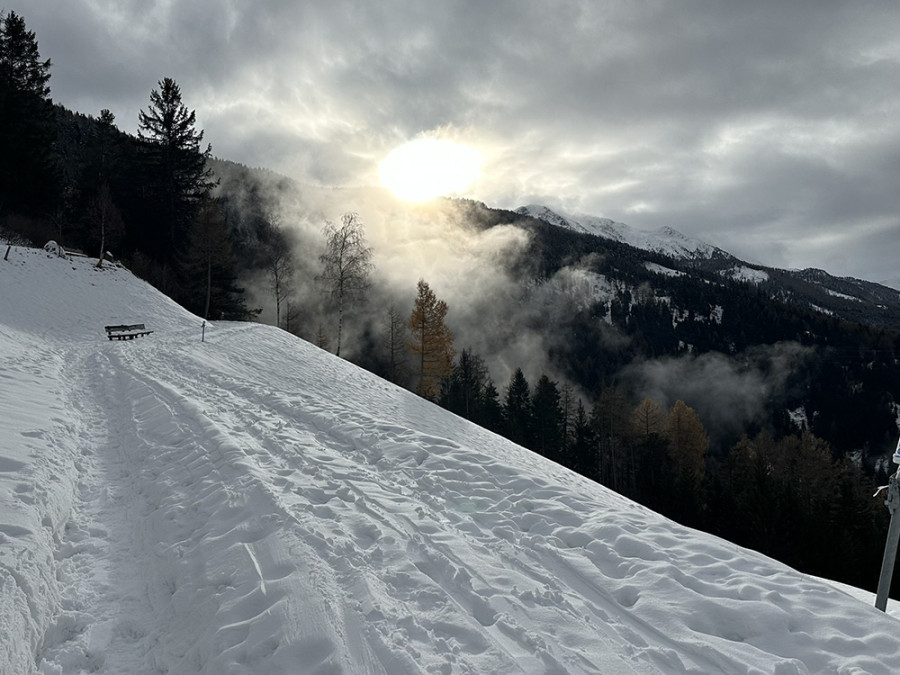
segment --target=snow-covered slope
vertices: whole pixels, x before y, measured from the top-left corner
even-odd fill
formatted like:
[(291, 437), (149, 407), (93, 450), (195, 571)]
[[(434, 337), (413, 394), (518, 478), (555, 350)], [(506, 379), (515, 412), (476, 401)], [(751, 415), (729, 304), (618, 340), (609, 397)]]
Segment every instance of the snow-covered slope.
[[(899, 622), (824, 582), (799, 574), (770, 559), (677, 525), (275, 328), (253, 324), (209, 325), (201, 343), (201, 322), (122, 269), (95, 270), (89, 261), (48, 257), (44, 252), (15, 248), (0, 269), (0, 672), (5, 673), (691, 673), (892, 673), (900, 659)], [(144, 322), (155, 334), (135, 341), (107, 342), (101, 326), (115, 322)]]
[(725, 257), (732, 257), (724, 251), (703, 241), (691, 238), (670, 227), (663, 227), (653, 231), (638, 230), (628, 225), (608, 219), (584, 214), (561, 214), (541, 205), (529, 205), (518, 208), (515, 212), (543, 220), (551, 224), (617, 241), (637, 248), (662, 254), (678, 259), (705, 259)]

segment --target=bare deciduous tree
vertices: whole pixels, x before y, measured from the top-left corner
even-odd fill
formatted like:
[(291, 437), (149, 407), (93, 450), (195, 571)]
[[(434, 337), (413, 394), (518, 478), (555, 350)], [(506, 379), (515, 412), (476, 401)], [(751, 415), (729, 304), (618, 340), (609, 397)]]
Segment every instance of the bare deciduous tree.
[(326, 242), (325, 250), (320, 256), (324, 271), (316, 278), (324, 284), (331, 298), (337, 303), (338, 323), (336, 355), (340, 356), (344, 313), (345, 307), (362, 298), (369, 286), (369, 276), (374, 266), (372, 262), (372, 248), (365, 246), (364, 227), (357, 213), (347, 213), (342, 216), (341, 227), (328, 222), (323, 229)]
[(294, 272), (294, 263), (292, 254), (288, 245), (280, 240), (271, 242), (265, 250), (267, 271), (270, 287), (274, 295), (276, 308), (276, 325), (282, 328), (282, 305), (286, 303), (290, 292), (289, 288)]
[(119, 238), (124, 232), (124, 223), (120, 213), (112, 199), (108, 184), (104, 183), (100, 188), (97, 195), (91, 204), (89, 214), (99, 232), (100, 242), (99, 258), (96, 267), (101, 268), (106, 254), (108, 241)]

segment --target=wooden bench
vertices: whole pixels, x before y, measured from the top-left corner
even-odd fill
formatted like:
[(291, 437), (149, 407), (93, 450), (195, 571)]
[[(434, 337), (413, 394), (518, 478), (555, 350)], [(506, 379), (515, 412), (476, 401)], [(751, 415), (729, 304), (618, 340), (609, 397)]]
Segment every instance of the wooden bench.
[(145, 330), (145, 324), (134, 324), (130, 325), (118, 325), (104, 326), (109, 340), (130, 340), (134, 338), (151, 334), (153, 330)]

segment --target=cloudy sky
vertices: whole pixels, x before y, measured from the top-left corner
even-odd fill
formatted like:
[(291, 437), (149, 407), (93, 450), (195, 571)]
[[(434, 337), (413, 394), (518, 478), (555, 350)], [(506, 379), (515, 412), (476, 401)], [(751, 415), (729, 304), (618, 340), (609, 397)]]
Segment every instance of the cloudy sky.
[(52, 97), (71, 109), (94, 115), (109, 107), (122, 130), (135, 133), (138, 115), (161, 77), (174, 77), (217, 156), (279, 171), (305, 182), (335, 186), (379, 184), (379, 163), (398, 145), (422, 137), (461, 142), (480, 153), (481, 173), (464, 194), (493, 206), (512, 207), (532, 203), (608, 217), (645, 230), (667, 225), (755, 261), (782, 267), (822, 267), (833, 273), (900, 284), (900, 11), (896, 2), (662, 0), (658, 1), (546, 0), (257, 0), (21, 0), (5, 7), (20, 13), (37, 36), (42, 56), (52, 58)]

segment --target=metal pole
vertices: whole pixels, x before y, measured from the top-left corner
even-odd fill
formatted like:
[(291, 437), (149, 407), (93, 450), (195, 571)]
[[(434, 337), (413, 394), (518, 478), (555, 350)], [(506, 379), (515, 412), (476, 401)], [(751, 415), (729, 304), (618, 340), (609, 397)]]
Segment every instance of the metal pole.
[[(898, 545), (900, 541), (900, 518), (896, 517), (896, 513), (900, 505), (900, 467), (890, 478), (885, 503), (891, 516), (877, 592), (875, 607), (882, 611), (886, 611), (888, 597), (890, 590)], [(898, 444), (892, 459), (895, 464), (900, 464), (900, 440)]]
[(891, 518), (885, 548), (875, 605), (877, 609), (885, 612), (894, 568), (897, 549), (900, 542), (900, 519), (895, 515), (900, 503), (900, 486), (898, 486), (898, 475), (900, 468), (897, 472), (890, 477), (885, 504), (891, 514)]

